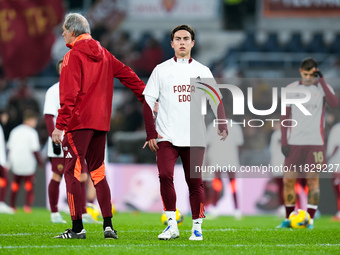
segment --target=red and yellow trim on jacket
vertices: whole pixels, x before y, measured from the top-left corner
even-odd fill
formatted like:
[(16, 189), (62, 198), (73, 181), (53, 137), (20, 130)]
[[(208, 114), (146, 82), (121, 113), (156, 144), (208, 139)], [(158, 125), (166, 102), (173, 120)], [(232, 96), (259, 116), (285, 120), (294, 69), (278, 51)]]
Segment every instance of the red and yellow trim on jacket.
[(72, 149), (76, 155), (77, 159), (74, 170), (74, 177), (79, 181), (80, 181), (81, 167), (80, 158), (77, 150), (72, 137), (72, 133), (67, 133), (68, 142), (72, 148)]

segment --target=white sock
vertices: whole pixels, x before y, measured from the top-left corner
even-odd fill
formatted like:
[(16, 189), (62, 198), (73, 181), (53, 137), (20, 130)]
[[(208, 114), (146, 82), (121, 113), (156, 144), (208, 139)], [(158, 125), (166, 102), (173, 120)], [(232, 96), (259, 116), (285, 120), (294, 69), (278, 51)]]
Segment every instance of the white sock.
[(165, 213), (167, 217), (168, 222), (168, 226), (172, 226), (177, 227), (176, 215), (176, 211), (165, 211)]
[(202, 218), (197, 218), (199, 219), (193, 219), (193, 225), (192, 230), (196, 230), (200, 232), (202, 232), (201, 227), (203, 220)]

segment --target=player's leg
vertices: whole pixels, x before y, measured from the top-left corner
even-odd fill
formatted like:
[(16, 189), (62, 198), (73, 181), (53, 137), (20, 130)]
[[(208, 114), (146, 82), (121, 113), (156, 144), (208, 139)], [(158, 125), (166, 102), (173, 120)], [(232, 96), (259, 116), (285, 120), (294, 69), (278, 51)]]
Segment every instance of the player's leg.
[(286, 218), (287, 220), (290, 214), (290, 213), (294, 211), (296, 202), (297, 200), (297, 195), (295, 189), (295, 185), (297, 178), (298, 173), (292, 172), (287, 172), (283, 174), (283, 195), (286, 212)]
[(290, 169), (290, 171), (285, 171), (283, 174), (283, 196), (285, 207), (285, 213), (286, 211), (285, 220), (277, 227), (282, 228), (286, 228), (291, 226), (288, 220), (290, 213), (294, 211), (297, 197), (295, 190), (295, 186), (296, 180), (298, 176), (298, 166), (305, 162), (301, 160), (305, 157), (303, 155), (304, 151), (302, 146), (289, 145), (290, 147), (290, 151), (289, 156), (285, 158), (285, 162), (284, 164), (287, 169)]
[(232, 193), (235, 209), (234, 215), (235, 219), (240, 220), (242, 216), (238, 206), (237, 193), (237, 182), (235, 177), (235, 173), (233, 172), (228, 172), (229, 177), (230, 189), (231, 193)]
[(334, 173), (332, 177), (332, 183), (334, 190), (336, 199), (337, 207), (337, 212), (333, 218), (332, 216), (332, 220), (335, 221), (340, 221), (340, 174), (338, 173)]
[[(281, 205), (284, 205), (283, 196), (282, 198), (283, 188), (283, 179), (282, 177), (278, 178), (273, 177), (269, 179), (268, 180), (266, 184), (265, 183), (264, 191), (262, 195), (258, 200), (256, 203), (256, 207), (261, 210), (267, 211), (271, 211), (276, 209), (278, 208), (280, 204), (279, 199), (279, 195), (281, 199)], [(281, 191), (279, 194), (279, 190), (281, 186)]]
[(13, 179), (11, 185), (10, 205), (10, 206), (14, 211), (18, 210), (16, 208), (16, 202), (17, 194), (20, 188), (20, 185), (22, 178), (23, 177), (15, 174), (13, 174)]
[(51, 212), (51, 222), (54, 223), (66, 223), (66, 222), (62, 217), (59, 212), (58, 207), (59, 196), (60, 190), (60, 184), (64, 171), (64, 158), (50, 158), (51, 165), (53, 174), (52, 173), (52, 177), (48, 186), (48, 191), (49, 201)]
[(87, 201), (90, 203), (94, 203), (94, 202), (96, 198), (96, 190), (93, 184), (93, 183), (89, 177), (88, 180), (86, 184), (87, 184)]
[(72, 222), (72, 229), (68, 230), (64, 233), (60, 235), (54, 238), (67, 238), (86, 239), (86, 232), (83, 227), (82, 217), (83, 197), (80, 181), (81, 170), (85, 163), (85, 157), (90, 142), (94, 133), (94, 130), (77, 130), (68, 133), (65, 135), (62, 146), (64, 151), (65, 165), (64, 175), (66, 184), (67, 196)]
[(303, 209), (304, 207), (303, 201), (307, 200), (309, 189), (307, 183), (307, 181), (305, 177), (299, 176), (301, 177), (298, 177), (296, 182), (295, 185), (295, 191), (297, 195), (297, 202), (296, 200), (295, 210), (299, 209)]
[(84, 196), (84, 203), (85, 211), (83, 214), (83, 222), (86, 223), (91, 223), (102, 224), (102, 222), (94, 218), (89, 214), (87, 212), (86, 208), (88, 204), (93, 204), (96, 197), (96, 190), (92, 180), (91, 177), (88, 177), (84, 183), (84, 194), (86, 194), (86, 196)]
[(203, 186), (205, 197), (205, 205), (206, 207), (210, 205), (213, 205), (213, 195), (212, 180), (205, 180), (207, 179), (203, 180)]
[[(105, 166), (104, 161), (106, 138), (106, 132), (102, 131), (94, 131), (94, 134), (90, 142), (86, 157), (87, 164), (90, 175), (96, 190), (98, 202), (101, 209), (102, 214), (104, 222), (103, 221), (104, 237), (107, 239), (118, 239), (117, 231), (113, 229), (112, 222), (111, 192), (105, 176)], [(86, 196), (86, 193), (83, 194)]]
[(175, 163), (179, 156), (177, 148), (173, 146), (170, 142), (161, 142), (157, 144), (159, 148), (156, 153), (160, 184), (160, 191), (163, 203), (165, 213), (167, 217), (168, 224), (167, 228), (157, 237), (161, 240), (167, 240), (177, 238), (179, 237), (179, 233), (177, 225), (176, 216), (176, 194), (173, 180)]
[(82, 172), (80, 176), (80, 181), (82, 193), (83, 197), (82, 195), (82, 215), (83, 223), (92, 223), (92, 218), (88, 213), (87, 215), (86, 204), (86, 182), (88, 178), (87, 169), (87, 167), (82, 167)]
[(203, 240), (202, 231), (201, 226), (203, 221), (204, 215), (204, 194), (203, 185), (201, 173), (195, 172), (196, 166), (202, 166), (205, 148), (201, 147), (191, 147), (189, 148), (180, 148), (180, 156), (182, 160), (185, 174), (185, 178), (189, 188), (189, 198), (191, 207), (193, 224), (192, 233), (189, 240)]
[(33, 203), (34, 199), (34, 174), (28, 176), (24, 176), (24, 187), (26, 194), (25, 204), (23, 208), (26, 213), (31, 213), (32, 210), (31, 207)]
[(5, 197), (7, 188), (8, 180), (8, 175), (6, 169), (0, 165), (0, 202), (4, 202), (5, 201)]
[(296, 180), (298, 173), (292, 172), (285, 172), (283, 175), (283, 195), (285, 210), (285, 220), (276, 228), (288, 228), (290, 227), (289, 216), (291, 212), (293, 212), (295, 208), (296, 198), (295, 186)]
[(223, 185), (222, 180), (218, 178), (213, 178), (215, 179), (209, 180), (207, 179), (203, 180), (203, 186), (205, 197), (205, 208), (206, 208), (208, 212), (207, 219), (215, 219), (218, 215), (217, 203), (220, 197), (221, 192), (223, 192), (223, 188), (222, 190)]
[(89, 176), (88, 167), (86, 163), (83, 168), (82, 166), (82, 171), (80, 177), (80, 181), (83, 198), (82, 199), (83, 203), (82, 210), (82, 215), (83, 223), (95, 223), (100, 224), (102, 223), (94, 219), (91, 215), (87, 213), (86, 204), (87, 206), (86, 188), (86, 184), (88, 181), (89, 180), (92, 184), (92, 181), (90, 177)]
[[(307, 184), (309, 188), (308, 198), (307, 211), (310, 215), (311, 218), (310, 225), (313, 225), (314, 221), (314, 217), (317, 210), (320, 197), (319, 177), (319, 173), (306, 173), (307, 183)], [(308, 228), (313, 228), (311, 227), (310, 227)]]
[(285, 220), (276, 228), (288, 228), (290, 227), (289, 216), (294, 210), (295, 209), (296, 197), (295, 186), (297, 175), (297, 173), (291, 172), (285, 172), (283, 175), (283, 194), (285, 210)]
[(275, 177), (274, 179), (277, 186), (277, 190), (278, 202), (279, 207), (277, 209), (277, 215), (284, 217), (285, 215), (285, 209), (283, 195), (283, 183), (282, 176), (280, 177)]
[[(311, 220), (309, 225), (308, 228), (312, 229), (313, 227), (314, 220), (315, 214), (318, 208), (318, 205), (320, 198), (319, 173), (311, 171), (307, 171), (306, 173), (306, 177), (307, 185), (309, 189), (308, 195), (308, 199), (307, 212), (310, 214)], [(325, 150), (324, 146), (309, 146), (309, 149), (308, 154), (306, 160), (306, 164), (310, 165), (310, 169), (315, 166), (319, 164), (323, 165), (326, 163)]]
[(12, 208), (8, 206), (5, 202), (5, 198), (7, 190), (8, 182), (9, 181), (7, 171), (5, 168), (0, 165), (0, 213), (4, 213), (13, 214), (14, 212)]

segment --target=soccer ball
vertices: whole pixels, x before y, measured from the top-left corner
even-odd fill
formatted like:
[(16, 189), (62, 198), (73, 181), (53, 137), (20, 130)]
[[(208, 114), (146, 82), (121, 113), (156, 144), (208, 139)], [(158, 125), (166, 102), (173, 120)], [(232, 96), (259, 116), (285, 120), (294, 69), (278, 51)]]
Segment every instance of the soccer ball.
[(311, 217), (310, 217), (309, 213), (304, 210), (300, 209), (296, 210), (298, 211), (293, 211), (289, 216), (290, 223), (292, 228), (307, 228), (310, 223), (310, 221)]
[(87, 203), (86, 208), (87, 213), (95, 220), (97, 220), (95, 221), (101, 220), (101, 214), (99, 210), (96, 206), (97, 205), (95, 205), (91, 203)]
[[(181, 212), (177, 207), (176, 209), (176, 217), (177, 225), (180, 226), (183, 224), (183, 216)], [(165, 213), (164, 212), (161, 216), (161, 221), (164, 225), (168, 225), (167, 218)]]

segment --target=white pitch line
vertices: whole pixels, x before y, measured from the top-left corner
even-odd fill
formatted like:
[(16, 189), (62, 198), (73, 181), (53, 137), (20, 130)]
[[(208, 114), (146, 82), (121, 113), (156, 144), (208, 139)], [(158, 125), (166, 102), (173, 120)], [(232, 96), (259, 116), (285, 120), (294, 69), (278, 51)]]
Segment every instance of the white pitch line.
[[(9, 237), (12, 236), (21, 236), (32, 235), (32, 233), (14, 233), (12, 234), (0, 234), (0, 236), (6, 236), (4, 237), (9, 236)], [(42, 232), (41, 234), (43, 234)]]
[[(22, 233), (4, 234), (0, 233), (0, 237), (23, 236), (35, 234), (33, 235), (46, 235), (46, 232), (40, 232), (38, 233)], [(238, 231), (246, 231), (234, 228), (222, 228), (220, 229), (203, 229), (203, 232), (219, 232)], [(159, 230), (137, 230), (139, 231), (133, 230), (128, 230), (120, 231), (118, 228), (118, 232), (121, 233), (125, 233), (140, 232), (149, 233), (160, 232), (162, 231), (161, 227)], [(251, 229), (247, 229), (247, 231), (277, 231), (277, 229), (266, 229), (255, 228)], [(182, 232), (191, 232), (191, 230), (183, 230), (179, 229), (181, 233)], [(92, 231), (88, 233), (102, 233), (99, 231)]]
[[(219, 229), (203, 229), (203, 233), (206, 232), (227, 232), (236, 231), (234, 232), (243, 231), (261, 231), (259, 232), (268, 231), (283, 231), (280, 229), (275, 229), (277, 228), (269, 229), (254, 228), (248, 229), (226, 228), (221, 228)], [(48, 233), (44, 232), (41, 232), (37, 233), (21, 233), (5, 234), (1, 234), (0, 232), (0, 237), (22, 236), (30, 235), (34, 234), (35, 235), (44, 235), (49, 234), (54, 235), (50, 232)], [(160, 232), (162, 231), (161, 227), (159, 230), (141, 230), (139, 229), (138, 231), (134, 230), (118, 230), (119, 233), (134, 233), (132, 232), (155, 233)], [(187, 233), (187, 232), (191, 232), (191, 230), (183, 230), (179, 229), (181, 233), (182, 232)], [(101, 231), (92, 231), (88, 233), (92, 233), (94, 234), (98, 233), (101, 233)], [(292, 229), (288, 229), (292, 231), (294, 230)], [(57, 233), (54, 234), (57, 235)]]
[[(223, 244), (211, 245), (209, 246), (218, 247), (242, 248), (245, 247), (261, 247), (272, 248), (277, 247), (275, 248), (281, 247), (285, 248), (294, 247), (309, 247), (313, 246), (322, 247), (336, 247), (340, 246), (340, 244), (312, 244), (314, 245), (308, 244), (283, 244), (267, 245), (245, 244), (239, 244), (233, 245)], [(81, 248), (85, 246), (81, 245), (54, 245), (50, 246), (44, 245), (40, 246), (34, 245), (24, 245), (22, 246), (0, 246), (0, 250), (4, 250), (25, 249), (44, 249), (67, 248)], [(159, 244), (121, 244), (123, 245), (117, 244), (109, 244), (107, 245), (86, 245), (86, 247), (97, 248), (101, 248), (124, 247), (159, 247), (163, 245)], [(193, 246), (198, 247), (200, 246), (204, 247), (207, 245), (203, 244), (198, 245), (196, 243), (192, 245), (184, 244), (170, 244), (170, 246), (177, 247), (189, 247)], [(161, 243), (166, 243), (165, 241)]]

